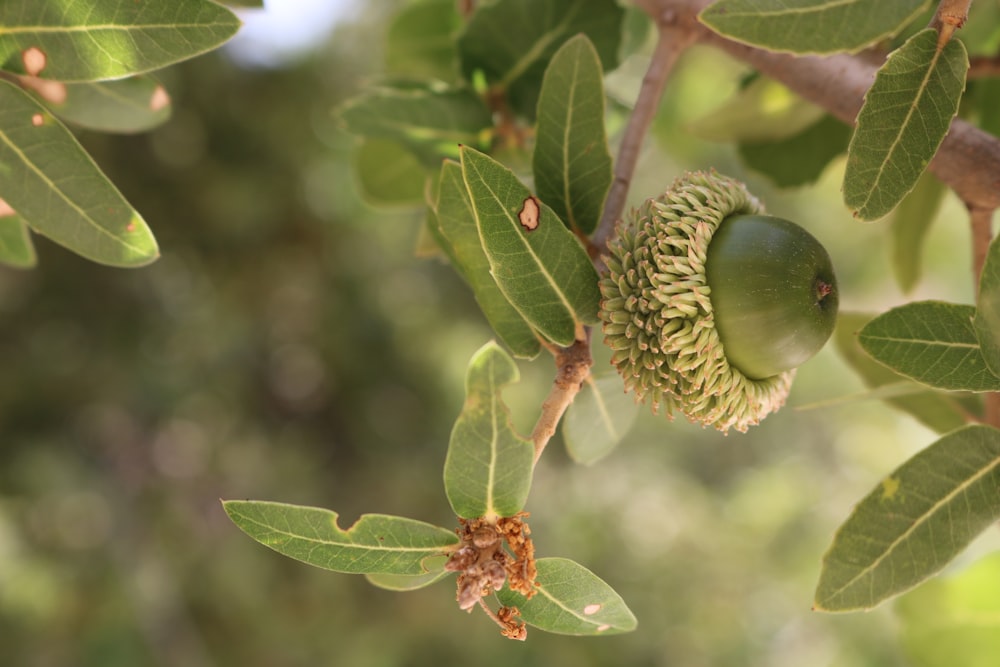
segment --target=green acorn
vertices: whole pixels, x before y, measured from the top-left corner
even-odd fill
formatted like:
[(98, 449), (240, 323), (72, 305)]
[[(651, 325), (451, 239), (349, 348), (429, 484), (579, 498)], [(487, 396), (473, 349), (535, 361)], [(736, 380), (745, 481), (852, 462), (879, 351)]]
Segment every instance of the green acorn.
[(824, 345), (834, 329), (838, 301), (836, 283), (828, 253), (812, 235), (792, 222), (764, 215), (762, 204), (740, 183), (714, 173), (694, 172), (677, 181), (667, 192), (646, 202), (619, 226), (617, 238), (609, 243), (608, 270), (599, 283), (603, 298), (600, 311), (606, 343), (613, 349), (612, 362), (638, 399), (650, 402), (655, 413), (662, 407), (670, 417), (678, 409), (693, 421), (725, 431), (732, 427), (742, 432), (785, 403), (796, 368)]

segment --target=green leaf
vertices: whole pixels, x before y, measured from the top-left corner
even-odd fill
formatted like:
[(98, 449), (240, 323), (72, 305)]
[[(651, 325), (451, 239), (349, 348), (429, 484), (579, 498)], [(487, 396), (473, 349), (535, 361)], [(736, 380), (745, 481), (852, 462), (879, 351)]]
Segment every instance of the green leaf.
[(27, 226), (19, 216), (12, 212), (7, 214), (0, 215), (0, 264), (16, 268), (31, 268), (37, 265), (37, 256)]
[(452, 574), (445, 570), (444, 566), (448, 560), (448, 556), (426, 558), (422, 564), (429, 570), (423, 575), (403, 575), (383, 573), (369, 573), (364, 575), (370, 584), (383, 589), (401, 592), (416, 590), (430, 585)]
[[(887, 398), (885, 402), (909, 414), (929, 428), (939, 433), (946, 433), (964, 425), (971, 415), (981, 414), (983, 404), (977, 395), (972, 394), (942, 393), (925, 387), (921, 393)], [(857, 334), (874, 316), (868, 314), (840, 312), (834, 335), (834, 342), (838, 352), (868, 387), (877, 388), (898, 385), (903, 377), (873, 359), (863, 351), (858, 342)]]
[(975, 87), (973, 91), (973, 97), (977, 109), (978, 123), (980, 128), (996, 137), (1000, 137), (1000, 114), (996, 114), (996, 109), (1000, 107), (1000, 79), (994, 78), (983, 78), (975, 81)]
[(976, 312), (973, 324), (976, 336), (980, 346), (985, 363), (994, 375), (1000, 375), (1000, 242), (995, 238), (990, 244), (980, 279)]
[(892, 266), (898, 283), (904, 292), (911, 291), (920, 278), (922, 249), (928, 231), (937, 213), (946, 191), (945, 186), (929, 172), (925, 172), (918, 180), (914, 188), (900, 203), (893, 215), (891, 231)]
[(477, 71), (481, 71), (491, 85), (507, 93), (511, 107), (525, 117), (534, 118), (543, 74), (550, 59), (565, 41), (579, 33), (585, 34), (596, 47), (605, 73), (617, 67), (624, 12), (614, 0), (498, 0), (490, 3), (481, 3), (468, 22), (458, 41), (461, 71), (470, 82)]
[(452, 530), (407, 518), (377, 514), (364, 514), (346, 531), (338, 527), (338, 513), (326, 509), (260, 501), (224, 501), (223, 506), (230, 519), (251, 538), (284, 555), (318, 567), (342, 573), (369, 574), (422, 575), (428, 573), (427, 559), (447, 553), (460, 540)]
[(208, 0), (92, 0), (82, 6), (77, 0), (46, 0), (42, 2), (0, 2), (0, 66), (7, 71), (19, 74), (28, 74), (22, 54), (33, 48), (43, 56), (44, 66), (38, 75), (47, 79), (68, 82), (113, 79), (148, 72), (201, 54), (216, 48), (233, 36), (241, 24), (232, 12)]
[(445, 489), (452, 508), (459, 517), (470, 519), (484, 517), (488, 520), (515, 515), (523, 509), (530, 489), (534, 459), (534, 448), (532, 442), (519, 436), (514, 430), (500, 392), (504, 386), (517, 382), (519, 377), (516, 365), (496, 343), (492, 342), (482, 347), (472, 358), (467, 371), (465, 403), (452, 431), (444, 468)]
[(430, 0), (411, 5), (400, 10), (391, 23), (385, 42), (386, 54), (386, 67), (389, 73), (423, 79), (437, 79), (450, 82), (456, 78), (458, 73), (454, 33), (461, 27), (461, 21), (454, 0)]
[(32, 229), (88, 259), (113, 266), (132, 267), (147, 264), (158, 257), (157, 245), (146, 224), (101, 171), (68, 130), (47, 110), (25, 92), (10, 83), (0, 82), (0, 195)]
[(533, 172), (538, 196), (576, 233), (585, 236), (591, 234), (598, 224), (612, 179), (612, 162), (604, 129), (604, 89), (600, 60), (594, 47), (584, 35), (579, 35), (566, 42), (554, 56), (545, 74), (538, 105), (536, 141), (533, 157)]
[(461, 89), (434, 90), (423, 88), (379, 88), (350, 101), (341, 108), (340, 115), (350, 132), (367, 137), (395, 140), (413, 150), (425, 163), (436, 168), (440, 163), (441, 157), (457, 157), (458, 145), (481, 145), (485, 138), (485, 130), (492, 127), (492, 116), (482, 100), (469, 90)]
[(860, 331), (859, 340), (861, 347), (876, 360), (903, 375), (930, 386), (951, 391), (1000, 391), (1000, 378), (992, 374), (986, 364), (973, 327), (975, 307), (936, 301), (913, 302), (893, 309), (875, 318)]
[(844, 181), (844, 201), (857, 218), (873, 220), (888, 214), (913, 188), (943, 140), (958, 109), (968, 67), (968, 56), (960, 40), (950, 40), (940, 52), (936, 48), (938, 34), (934, 29), (926, 29), (913, 36), (901, 47), (892, 53), (876, 75), (875, 82), (866, 94), (849, 149)]
[(913, 667), (994, 667), (1000, 651), (1000, 597), (996, 593), (1000, 588), (1000, 555), (994, 554), (980, 560), (958, 574), (930, 581), (899, 600), (894, 606), (901, 627), (900, 642)]
[(738, 147), (740, 156), (748, 167), (767, 176), (779, 187), (794, 187), (815, 183), (830, 162), (846, 150), (851, 134), (851, 128), (829, 115), (824, 115), (820, 120), (797, 134), (777, 141), (740, 143)]
[(395, 141), (380, 139), (364, 139), (356, 151), (354, 164), (361, 191), (365, 199), (372, 203), (397, 204), (415, 204), (423, 201), (427, 174), (422, 164), (411, 152)]
[(1000, 517), (1000, 432), (990, 426), (966, 426), (945, 436), (912, 458), (886, 478), (861, 501), (838, 531), (824, 559), (815, 598), (815, 608), (826, 611), (846, 611), (871, 608), (886, 599), (910, 589), (938, 572), (984, 530)]
[(606, 583), (587, 569), (571, 560), (560, 558), (542, 558), (537, 561), (538, 574), (535, 595), (528, 599), (505, 586), (497, 595), (503, 605), (517, 607), (524, 622), (545, 631), (560, 634), (582, 636), (612, 635), (633, 631), (637, 625), (636, 618), (619, 595)]
[(640, 405), (624, 390), (621, 377), (613, 373), (597, 377), (591, 375), (583, 385), (562, 419), (562, 433), (570, 456), (579, 463), (590, 465), (607, 455), (617, 446), (629, 431), (639, 413)]
[(758, 76), (737, 91), (711, 112), (688, 125), (688, 130), (700, 138), (724, 142), (766, 142), (783, 140), (801, 133), (823, 118), (825, 113), (822, 108), (800, 97), (782, 84), (767, 77)]
[(641, 51), (646, 45), (653, 30), (653, 20), (647, 12), (632, 4), (625, 6), (622, 29), (622, 43), (620, 47), (620, 59), (623, 61), (628, 57)]
[(547, 206), (536, 199), (511, 171), (482, 153), (463, 146), (461, 152), (463, 175), (471, 198), (479, 232), (495, 280), (510, 302), (532, 326), (553, 342), (567, 346), (582, 334), (582, 324), (596, 324), (600, 295), (597, 285), (597, 274), (586, 253), (576, 238)]
[(534, 358), (540, 352), (540, 341), (531, 327), (503, 294), (490, 272), (490, 266), (481, 242), (473, 208), (463, 177), (461, 165), (447, 159), (443, 164), (435, 210), (437, 226), (447, 245), (447, 251), (456, 267), (470, 285), (478, 303), (492, 328), (516, 357)]
[(700, 14), (700, 20), (718, 33), (734, 40), (776, 51), (787, 51), (802, 54), (823, 54), (841, 51), (855, 52), (897, 33), (929, 5), (929, 0), (770, 0), (717, 0)]
[(66, 97), (60, 95), (58, 100), (48, 99), (45, 93), (35, 96), (64, 121), (83, 128), (104, 132), (125, 134), (142, 132), (155, 128), (168, 120), (172, 109), (169, 95), (157, 80), (149, 76), (137, 76), (114, 81), (65, 84), (50, 84), (60, 86)]

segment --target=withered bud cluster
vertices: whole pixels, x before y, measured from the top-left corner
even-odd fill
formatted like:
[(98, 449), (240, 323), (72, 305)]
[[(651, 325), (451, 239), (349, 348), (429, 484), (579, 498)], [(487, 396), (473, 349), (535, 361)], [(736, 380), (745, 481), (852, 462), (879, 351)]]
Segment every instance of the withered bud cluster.
[[(528, 598), (533, 596), (537, 571), (529, 527), (523, 520), (527, 513), (520, 513), (513, 517), (500, 518), (494, 524), (482, 518), (473, 520), (459, 519), (461, 526), (457, 531), (462, 540), (461, 545), (451, 556), (445, 566), (446, 571), (458, 572), (456, 598), (461, 609), (469, 611), (478, 604), (483, 597), (501, 589), (506, 582), (510, 588)], [(516, 607), (501, 607), (495, 618), (501, 626), (504, 636), (516, 639), (524, 639), (526, 635), (524, 623), (518, 621)]]

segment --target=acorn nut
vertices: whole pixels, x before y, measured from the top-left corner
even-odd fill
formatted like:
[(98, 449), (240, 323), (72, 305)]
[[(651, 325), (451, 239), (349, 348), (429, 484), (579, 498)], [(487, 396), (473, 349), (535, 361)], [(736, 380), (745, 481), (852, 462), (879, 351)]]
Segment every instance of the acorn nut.
[(671, 417), (677, 409), (694, 422), (742, 432), (785, 404), (796, 367), (814, 355), (825, 343), (834, 329), (838, 302), (836, 282), (828, 253), (814, 237), (793, 222), (764, 215), (763, 205), (740, 183), (712, 172), (694, 172), (677, 181), (666, 193), (647, 201), (620, 224), (617, 237), (609, 243), (608, 270), (601, 278), (601, 312), (605, 341), (613, 350), (612, 361), (624, 379), (626, 389)]

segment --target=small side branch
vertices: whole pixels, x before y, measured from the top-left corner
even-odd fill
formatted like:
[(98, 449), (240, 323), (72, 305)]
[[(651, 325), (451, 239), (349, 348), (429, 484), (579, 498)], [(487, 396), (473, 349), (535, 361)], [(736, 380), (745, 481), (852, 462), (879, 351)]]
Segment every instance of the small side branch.
[(641, 150), (642, 143), (652, 122), (667, 81), (680, 54), (695, 42), (696, 35), (689, 27), (679, 25), (676, 13), (668, 9), (656, 15), (659, 32), (657, 44), (641, 86), (637, 100), (622, 138), (614, 171), (614, 179), (608, 194), (600, 223), (592, 239), (593, 245), (603, 253), (608, 240), (613, 235), (616, 222), (620, 219), (624, 210), (628, 192)]
[(535, 449), (535, 464), (539, 460), (546, 446), (555, 433), (559, 422), (566, 410), (573, 401), (589, 374), (593, 362), (590, 352), (590, 331), (588, 327), (584, 339), (578, 340), (570, 347), (557, 349), (555, 355), (557, 374), (549, 394), (542, 404), (542, 412), (530, 436)]
[(938, 31), (939, 35), (937, 47), (939, 51), (949, 41), (956, 30), (961, 28), (967, 20), (972, 0), (940, 0), (937, 10), (929, 25)]

